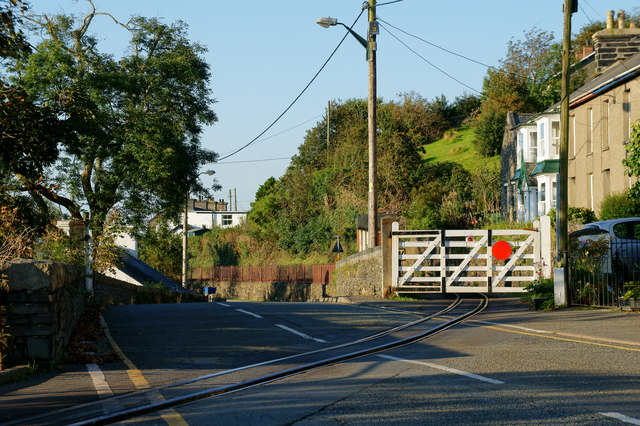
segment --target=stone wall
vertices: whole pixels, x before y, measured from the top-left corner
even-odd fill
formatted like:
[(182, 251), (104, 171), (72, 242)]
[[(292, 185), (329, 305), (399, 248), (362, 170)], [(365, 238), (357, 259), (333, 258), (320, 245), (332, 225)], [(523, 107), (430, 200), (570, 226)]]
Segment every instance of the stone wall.
[(84, 288), (81, 269), (76, 266), (53, 261), (15, 260), (2, 265), (2, 286), (5, 290), (6, 316), (5, 332), (9, 334), (9, 348), (6, 362), (15, 364), (32, 360), (41, 361), (52, 361), (59, 358), (71, 335), (72, 330), (84, 308), (87, 294)]
[(326, 286), (326, 295), (331, 297), (348, 296), (370, 296), (383, 297), (382, 282), (382, 248), (380, 246), (363, 251), (337, 262), (332, 283)]
[[(214, 296), (222, 298), (261, 301), (277, 301), (300, 302), (313, 301), (323, 299), (325, 284), (286, 283), (250, 282), (214, 282), (207, 285), (217, 288)], [(193, 291), (202, 294), (202, 288), (194, 288)]]
[[(5, 365), (14, 365), (35, 360), (37, 363), (54, 362), (60, 358), (78, 320), (84, 309), (87, 300), (92, 300), (102, 305), (118, 304), (204, 302), (208, 299), (203, 295), (171, 291), (161, 288), (141, 287), (98, 274), (94, 275), (94, 297), (86, 290), (83, 275), (83, 268), (54, 261), (23, 260), (13, 261), (0, 265), (1, 277), (0, 294), (3, 306), (0, 310), (0, 331), (8, 335), (6, 354)], [(0, 344), (0, 352), (4, 345)]]

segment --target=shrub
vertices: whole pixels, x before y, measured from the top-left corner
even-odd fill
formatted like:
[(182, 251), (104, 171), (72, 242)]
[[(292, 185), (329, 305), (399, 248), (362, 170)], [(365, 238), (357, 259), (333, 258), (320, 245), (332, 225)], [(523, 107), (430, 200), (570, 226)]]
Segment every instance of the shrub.
[(623, 193), (613, 193), (606, 196), (602, 202), (600, 208), (600, 212), (601, 220), (605, 220), (629, 217), (638, 213), (634, 211), (634, 205), (627, 192)]
[(501, 149), (505, 125), (506, 114), (493, 110), (489, 110), (481, 113), (474, 124), (474, 128), (476, 136), (475, 144), (476, 148), (480, 154), (486, 157), (490, 157), (499, 154)]
[(525, 287), (527, 292), (525, 296), (523, 296), (523, 300), (533, 305), (535, 299), (544, 299), (541, 306), (542, 309), (552, 309), (555, 307), (554, 294), (554, 278), (547, 278), (536, 281)]
[[(568, 209), (568, 222), (577, 222), (583, 224), (585, 224), (597, 221), (598, 219), (593, 210), (583, 207), (574, 207), (570, 206)], [(557, 213), (555, 209), (551, 209), (548, 213), (550, 217), (553, 226), (555, 227)]]

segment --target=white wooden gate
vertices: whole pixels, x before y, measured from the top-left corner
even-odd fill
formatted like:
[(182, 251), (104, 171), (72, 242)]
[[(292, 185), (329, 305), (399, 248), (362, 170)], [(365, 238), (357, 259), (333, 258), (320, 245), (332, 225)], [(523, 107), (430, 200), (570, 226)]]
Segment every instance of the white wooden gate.
[(392, 225), (392, 284), (396, 293), (451, 292), (455, 293), (472, 292), (501, 293), (523, 292), (526, 285), (539, 278), (549, 276), (550, 268), (550, 248), (549, 221), (547, 216), (541, 228), (539, 224), (537, 230), (400, 230), (397, 222)]

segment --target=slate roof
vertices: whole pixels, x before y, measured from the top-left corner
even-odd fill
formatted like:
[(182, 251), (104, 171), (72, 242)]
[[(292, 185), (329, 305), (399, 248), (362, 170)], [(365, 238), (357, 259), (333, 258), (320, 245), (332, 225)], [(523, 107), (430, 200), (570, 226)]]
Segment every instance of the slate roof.
[(184, 292), (189, 292), (180, 285), (168, 277), (162, 274), (144, 262), (132, 256), (126, 252), (122, 252), (120, 258), (121, 264), (119, 268), (121, 270), (133, 278), (140, 283), (158, 283), (162, 284), (169, 290)]

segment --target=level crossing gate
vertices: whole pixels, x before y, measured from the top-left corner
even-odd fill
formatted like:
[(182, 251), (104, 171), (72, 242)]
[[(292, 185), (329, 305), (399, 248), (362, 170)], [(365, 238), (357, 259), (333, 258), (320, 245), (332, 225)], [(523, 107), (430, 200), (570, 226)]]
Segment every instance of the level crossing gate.
[(551, 260), (550, 245), (550, 222), (547, 216), (536, 222), (537, 229), (485, 230), (400, 230), (397, 222), (392, 223), (391, 240), (392, 262), (391, 268), (392, 284), (396, 293), (427, 293), (431, 292), (458, 293), (480, 292), (489, 293), (520, 293), (526, 291), (524, 287), (535, 280), (549, 276)]

